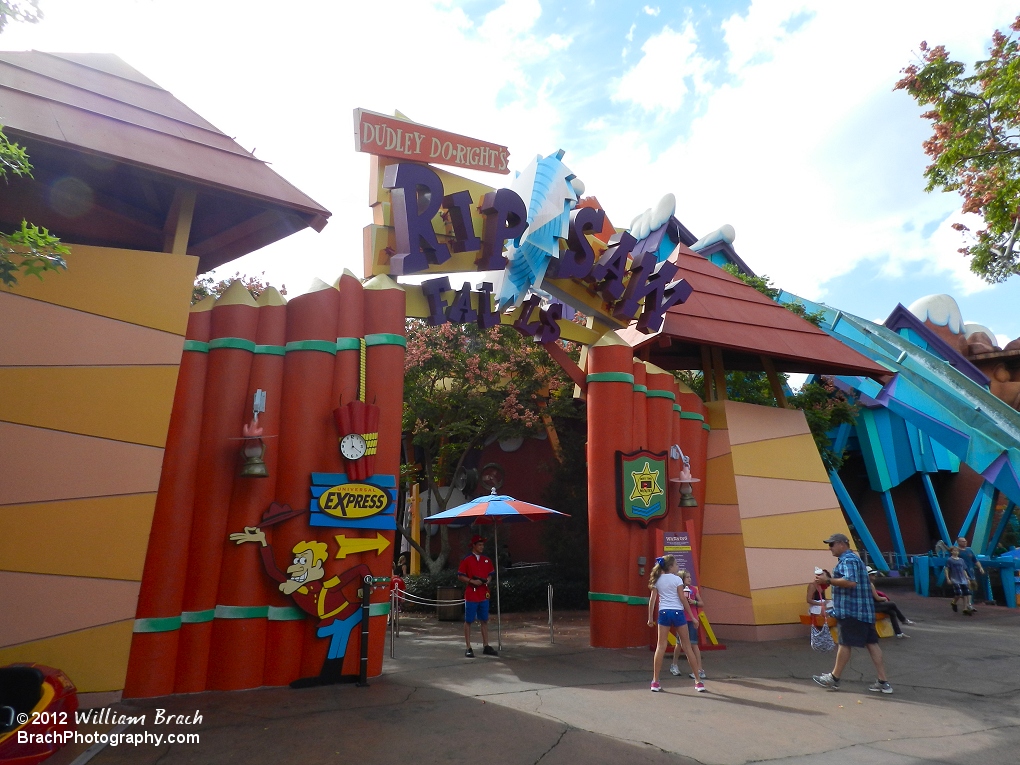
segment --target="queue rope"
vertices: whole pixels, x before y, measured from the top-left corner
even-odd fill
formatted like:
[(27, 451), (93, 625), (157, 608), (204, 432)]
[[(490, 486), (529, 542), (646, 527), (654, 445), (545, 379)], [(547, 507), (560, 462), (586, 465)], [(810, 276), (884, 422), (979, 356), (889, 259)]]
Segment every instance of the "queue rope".
[(412, 602), (424, 605), (457, 605), (466, 603), (465, 599), (449, 600), (429, 599), (421, 597), (403, 590), (398, 597), (399, 600)]

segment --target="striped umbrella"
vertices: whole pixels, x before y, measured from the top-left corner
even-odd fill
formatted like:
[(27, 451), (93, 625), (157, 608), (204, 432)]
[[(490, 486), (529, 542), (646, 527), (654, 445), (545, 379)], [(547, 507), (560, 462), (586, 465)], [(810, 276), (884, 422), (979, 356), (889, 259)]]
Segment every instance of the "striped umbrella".
[(441, 525), (473, 523), (479, 525), (494, 524), (496, 555), (495, 565), (497, 604), (497, 638), (498, 646), (501, 651), (501, 618), (498, 551), (498, 524), (533, 521), (556, 517), (569, 517), (567, 514), (505, 495), (497, 495), (494, 487), (489, 495), (484, 495), (464, 504), (426, 518), (424, 523), (432, 523)]

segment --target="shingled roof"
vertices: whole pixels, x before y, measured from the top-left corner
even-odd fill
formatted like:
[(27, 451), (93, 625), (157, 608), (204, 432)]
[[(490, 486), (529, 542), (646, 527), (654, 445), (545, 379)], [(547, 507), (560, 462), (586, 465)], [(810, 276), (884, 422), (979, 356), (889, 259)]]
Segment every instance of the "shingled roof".
[[(34, 169), (35, 181), (13, 180), (0, 199), (0, 223), (8, 229), (25, 217), (74, 243), (157, 251), (163, 250), (164, 228), (177, 189), (185, 186), (198, 190), (188, 253), (199, 257), (202, 272), (307, 227), (322, 230), (330, 213), (172, 95), (115, 56), (106, 54), (64, 54), (32, 52), (0, 52), (0, 122), (9, 138), (27, 147)], [(68, 195), (81, 197), (63, 205), (59, 201)]]
[(685, 303), (669, 309), (659, 332), (648, 336), (633, 328), (619, 330), (617, 334), (635, 349), (635, 355), (666, 370), (703, 368), (702, 347), (721, 348), (725, 370), (763, 371), (762, 356), (770, 357), (779, 372), (887, 376), (889, 370), (858, 353), (681, 244), (671, 258), (681, 267), (680, 275), (692, 285), (694, 291)]

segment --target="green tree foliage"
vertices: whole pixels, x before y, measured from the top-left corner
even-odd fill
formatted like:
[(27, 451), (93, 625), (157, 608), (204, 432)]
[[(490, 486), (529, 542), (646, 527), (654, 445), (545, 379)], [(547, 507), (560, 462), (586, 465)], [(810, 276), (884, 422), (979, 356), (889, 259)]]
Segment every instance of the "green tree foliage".
[(35, 23), (42, 19), (43, 15), (38, 6), (38, 0), (0, 0), (0, 33), (10, 21), (18, 21)]
[[(1015, 38), (1020, 26), (1020, 15), (1005, 32), (995, 30), (987, 59), (977, 61), (969, 71), (964, 63), (952, 60), (944, 45), (931, 47), (925, 42), (920, 43), (920, 62), (906, 66), (894, 89), (905, 90), (919, 105), (932, 107), (921, 116), (932, 123), (933, 134), (922, 146), (932, 162), (925, 171), (926, 190), (956, 191), (963, 197), (963, 212), (981, 215), (985, 227), (967, 236), (970, 243), (959, 251), (971, 259), (970, 269), (990, 283), (1000, 282), (1020, 271), (1020, 249), (1017, 242), (1020, 231), (1020, 42)], [(953, 224), (958, 231), (970, 232), (964, 224)]]
[[(573, 384), (543, 348), (505, 324), (484, 331), (473, 324), (431, 326), (421, 319), (408, 319), (403, 426), (424, 454), (420, 478), (436, 499), (439, 512), (448, 509), (452, 491), (451, 484), (471, 450), (482, 447), (489, 439), (531, 435), (546, 427), (542, 418), (578, 417), (572, 397)], [(440, 552), (416, 546), (430, 572), (435, 573), (444, 567), (449, 555), (449, 542), (445, 527), (440, 528)]]
[[(19, 275), (34, 276), (41, 279), (44, 272), (66, 269), (65, 257), (70, 251), (44, 228), (23, 221), (20, 229), (10, 233), (0, 232), (0, 282), (7, 287), (16, 287)], [(32, 168), (25, 149), (10, 141), (3, 132), (0, 124), (0, 181), (9, 182), (9, 176), (20, 177), (32, 177)], [(0, 0), (0, 33), (12, 21), (38, 22), (42, 17), (37, 0)]]
[[(265, 278), (264, 270), (259, 276), (249, 276), (236, 272), (234, 276), (226, 279), (217, 280), (209, 274), (201, 274), (197, 276), (193, 287), (192, 304), (193, 305), (210, 296), (220, 297), (234, 281), (241, 281), (242, 284), (252, 295), (256, 299), (268, 288), (272, 286)], [(287, 295), (287, 290), (284, 284), (278, 290), (281, 295)]]
[(831, 439), (827, 434), (842, 424), (853, 425), (856, 421), (858, 406), (837, 389), (830, 378), (821, 376), (819, 383), (810, 383), (803, 385), (799, 391), (787, 399), (789, 405), (804, 412), (814, 440), (826, 470), (839, 470), (845, 459), (844, 453), (835, 453)]

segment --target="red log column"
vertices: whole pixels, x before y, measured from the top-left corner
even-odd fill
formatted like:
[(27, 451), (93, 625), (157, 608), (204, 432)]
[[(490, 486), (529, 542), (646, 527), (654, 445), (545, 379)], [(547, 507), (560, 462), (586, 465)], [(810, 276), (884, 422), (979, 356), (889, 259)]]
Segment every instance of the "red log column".
[(212, 311), (207, 381), (203, 406), (198, 468), (195, 486), (194, 512), (187, 558), (188, 564), (174, 691), (178, 693), (205, 691), (209, 652), (222, 557), (227, 541), (227, 514), (234, 481), (241, 464), (239, 441), (242, 426), (250, 412), (250, 402), (246, 400), (258, 321), (258, 308), (247, 290), (236, 280), (220, 297)]
[[(290, 301), (287, 306), (287, 342), (284, 372), (276, 501), (297, 510), (310, 507), (311, 472), (341, 472), (341, 467), (332, 415), (335, 404), (332, 400), (336, 342), (336, 326), (340, 297), (337, 289), (318, 280), (311, 291)], [(301, 620), (270, 620), (267, 627), (264, 685), (285, 685), (300, 677), (319, 674), (329, 641), (315, 636), (319, 621), (312, 616)], [(308, 514), (304, 514), (273, 527), (271, 535), (276, 565), (283, 572), (291, 564), (293, 546), (299, 542), (318, 539), (321, 533), (308, 525)], [(311, 647), (307, 664), (302, 658), (306, 647)], [(325, 566), (327, 573), (331, 570), (331, 561), (327, 560)]]
[[(678, 478), (683, 468), (683, 462), (681, 458), (673, 459), (671, 456), (667, 464), (670, 481), (667, 499), (669, 503), (669, 511), (663, 528), (672, 531), (683, 531), (683, 515), (679, 504), (681, 498), (680, 483), (672, 480)], [(678, 403), (680, 390), (674, 378), (671, 383), (670, 389), (674, 397), (671, 402), (668, 425), (670, 445), (680, 445), (680, 413), (681, 409)]]
[[(216, 617), (213, 623), (207, 686), (212, 689), (230, 690), (260, 687), (263, 678), (268, 606), (287, 606), (286, 600), (276, 590), (276, 583), (264, 574), (259, 545), (251, 543), (239, 545), (226, 542), (219, 579)], [(266, 449), (264, 458), (269, 477), (239, 477), (235, 482), (228, 512), (227, 532), (240, 532), (247, 526), (256, 526), (275, 497), (279, 450), (280, 414), (283, 382), (284, 350), (286, 339), (286, 301), (275, 288), (270, 287), (258, 298), (259, 312), (256, 346), (247, 393), (249, 420), (256, 390), (262, 389), (266, 393), (265, 412), (258, 416)]]
[[(635, 522), (628, 522), (629, 550), (629, 558), (627, 568), (627, 589), (622, 592), (633, 598), (648, 598), (647, 580), (652, 562), (648, 555), (650, 548), (648, 529)], [(633, 413), (632, 434), (631, 438), (632, 450), (649, 449), (648, 432), (647, 389), (647, 370), (644, 362), (634, 359), (632, 363), (632, 372), (634, 379), (632, 398)], [(647, 641), (646, 612), (638, 613), (637, 607), (632, 605), (628, 611), (628, 616), (625, 625), (627, 645), (641, 645)], [(641, 558), (645, 559), (644, 566), (638, 565)]]
[(190, 536), (206, 374), (213, 298), (208, 298), (192, 308), (189, 318), (184, 350), (180, 365), (160, 480), (137, 607), (135, 630), (133, 637), (124, 692), (126, 698), (162, 696), (173, 692), (180, 623), (186, 575), (187, 550)]
[(692, 485), (694, 496), (698, 503), (697, 507), (684, 508), (684, 521), (692, 520), (696, 530), (696, 537), (700, 547), (704, 513), (704, 501), (706, 486), (707, 448), (707, 437), (708, 431), (704, 428), (707, 411), (699, 396), (693, 393), (681, 393), (678, 403), (681, 407), (679, 430), (679, 444), (686, 455), (690, 458), (692, 475), (701, 481)]
[(629, 530), (617, 513), (616, 451), (632, 452), (632, 424), (633, 368), (631, 348), (620, 341), (613, 332), (589, 348), (587, 371), (588, 479), (590, 561), (590, 638), (592, 646), (616, 648), (629, 646), (624, 625), (636, 615), (638, 609), (616, 599), (626, 598), (628, 577), (630, 570)]
[(349, 271), (345, 270), (334, 286), (340, 293), (339, 310), (336, 330), (338, 346), (334, 368), (333, 391), (333, 406), (344, 405), (358, 398), (359, 394), (360, 368), (360, 340), (364, 335), (364, 310), (365, 301), (363, 288), (359, 280)]
[[(646, 379), (647, 392), (646, 397), (648, 432), (648, 449), (656, 453), (666, 453), (666, 474), (662, 477), (667, 513), (663, 518), (652, 522), (646, 533), (646, 544), (649, 572), (654, 563), (654, 558), (661, 553), (656, 549), (656, 531), (678, 531), (681, 527), (672, 527), (671, 522), (673, 507), (670, 503), (672, 495), (671, 490), (676, 485), (670, 483), (670, 479), (676, 476), (682, 463), (679, 459), (673, 460), (669, 455), (670, 446), (674, 443), (672, 425), (675, 382), (673, 376), (649, 364)], [(648, 594), (647, 581), (648, 577), (644, 576), (643, 592)]]
[[(405, 293), (389, 276), (375, 276), (364, 285), (364, 322), (367, 351), (366, 398), (368, 403), (375, 403), (380, 409), (378, 446), (375, 463), (375, 475), (392, 476), (399, 482), (405, 348)], [(371, 618), (369, 633), (369, 654), (368, 676), (381, 675), (386, 635), (386, 616), (380, 613)], [(382, 554), (364, 553), (353, 563), (366, 563), (375, 577), (387, 577), (391, 575), (392, 546), (395, 540), (395, 531), (382, 532), (391, 545)], [(354, 659), (360, 656), (360, 629), (352, 635), (345, 663), (345, 673), (356, 671), (357, 665)], [(372, 595), (372, 604), (386, 604), (388, 597), (388, 588), (383, 587)], [(374, 537), (378, 532), (364, 532), (366, 536)]]

